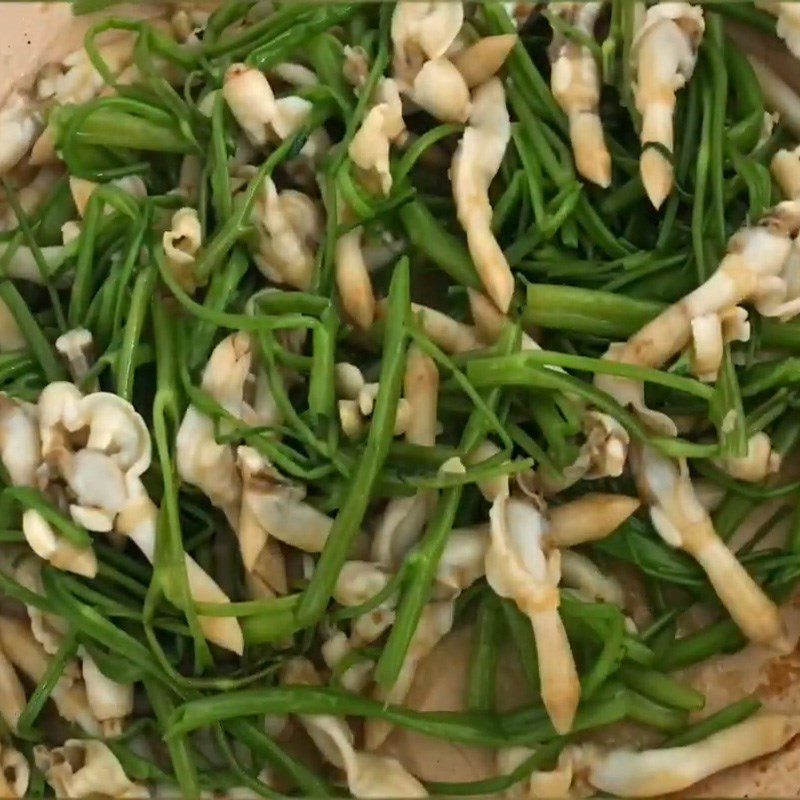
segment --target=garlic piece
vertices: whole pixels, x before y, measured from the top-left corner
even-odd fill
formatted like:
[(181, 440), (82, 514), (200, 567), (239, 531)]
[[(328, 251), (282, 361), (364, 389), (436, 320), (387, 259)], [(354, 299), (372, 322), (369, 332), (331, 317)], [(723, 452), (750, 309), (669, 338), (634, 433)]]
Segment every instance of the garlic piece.
[(411, 96), (416, 104), (440, 121), (464, 123), (467, 119), (470, 111), (470, 96), (469, 89), (462, 75), (452, 62), (445, 57), (440, 57), (426, 62), (415, 77)]
[(234, 117), (252, 144), (259, 147), (266, 145), (272, 138), (283, 140), (297, 132), (307, 119), (312, 107), (310, 102), (295, 95), (277, 99), (265, 75), (258, 70), (241, 63), (236, 63), (227, 68), (223, 84), (223, 95)]
[(471, 45), (455, 53), (450, 59), (461, 74), (467, 86), (471, 90), (488, 81), (498, 73), (517, 41), (517, 36), (513, 34), (501, 34), (481, 38)]
[[(602, 187), (609, 187), (611, 180), (611, 158), (604, 140), (599, 110), (601, 78), (594, 56), (588, 47), (568, 39), (556, 32), (551, 47), (551, 90), (556, 101), (568, 117), (571, 142), (577, 170), (582, 176)], [(560, 17), (590, 39), (595, 39), (594, 28), (603, 6), (603, 2), (553, 2), (547, 8), (548, 14)]]
[(771, 164), (771, 172), (785, 197), (790, 200), (800, 200), (800, 145), (792, 150), (783, 149), (778, 151), (773, 158)]
[[(686, 84), (691, 77), (697, 60), (697, 52), (705, 27), (701, 8), (685, 2), (660, 2), (647, 10), (644, 22), (634, 38), (632, 53), (635, 65), (634, 98), (637, 110), (642, 114), (641, 144), (658, 143), (670, 153), (674, 151), (674, 130), (673, 117), (676, 101), (676, 92)], [(659, 208), (672, 190), (673, 182), (673, 167), (663, 154), (653, 147), (649, 147), (642, 152), (640, 160), (641, 176), (647, 193), (655, 208)]]
[(508, 311), (514, 289), (514, 279), (505, 257), (491, 229), (492, 211), (488, 194), (489, 186), (499, 168), (511, 135), (510, 121), (502, 82), (496, 77), (476, 89), (473, 95), (469, 121), (455, 153), (451, 170), (451, 179), (458, 219), (467, 236), (467, 244), (479, 276), (489, 296), (503, 313)]

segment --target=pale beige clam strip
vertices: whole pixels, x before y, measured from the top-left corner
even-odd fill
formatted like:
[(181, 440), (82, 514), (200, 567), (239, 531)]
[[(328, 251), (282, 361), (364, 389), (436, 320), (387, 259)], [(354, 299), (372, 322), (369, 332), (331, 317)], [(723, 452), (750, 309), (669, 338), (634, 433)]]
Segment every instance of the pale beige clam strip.
[(572, 547), (604, 538), (612, 533), (639, 508), (641, 502), (638, 498), (615, 494), (589, 493), (577, 499), (558, 506), (550, 506), (547, 513), (548, 526), (545, 538), (548, 545), (561, 548)]
[(313, 87), (319, 85), (319, 79), (313, 70), (301, 63), (295, 62), (282, 62), (270, 68), (270, 74), (276, 76), (285, 83), (300, 89)]
[[(605, 143), (599, 110), (601, 79), (599, 68), (590, 49), (555, 32), (550, 49), (551, 69), (550, 83), (553, 96), (568, 118), (571, 142), (577, 170), (583, 177), (602, 187), (609, 187), (611, 179), (611, 158)], [(546, 7), (548, 14), (560, 17), (590, 38), (594, 39), (594, 28), (604, 2), (553, 2)]]
[(26, 795), (29, 783), (30, 769), (24, 754), (5, 743), (0, 746), (0, 796), (14, 800), (22, 800)]
[[(345, 563), (338, 577), (333, 596), (336, 602), (345, 607), (358, 606), (368, 601), (384, 589), (391, 578), (391, 573), (373, 562), (357, 560), (352, 560)], [(390, 596), (376, 608), (354, 620), (351, 634), (350, 643), (358, 646), (375, 641), (394, 623), (396, 596)]]
[[(84, 217), (90, 199), (96, 188), (102, 184), (70, 175), (69, 180), (70, 191), (80, 218)], [(147, 187), (140, 175), (129, 175), (112, 180), (109, 184), (129, 194), (136, 199), (141, 199), (147, 196)], [(112, 210), (107, 204), (104, 210), (104, 214), (111, 214)]]
[(800, 136), (800, 99), (795, 89), (783, 80), (779, 74), (769, 65), (755, 56), (748, 56), (765, 99), (767, 107), (779, 113), (782, 124), (796, 136)]
[[(429, 602), (424, 608), (406, 654), (397, 679), (392, 687), (387, 689), (377, 686), (374, 693), (375, 698), (387, 704), (400, 704), (408, 693), (418, 666), (421, 661), (452, 628), (454, 617), (454, 604), (452, 600)], [(384, 720), (372, 718), (365, 721), (364, 732), (366, 750), (374, 751), (384, 742), (391, 731), (392, 725)]]
[[(60, 105), (85, 103), (98, 95), (106, 86), (105, 80), (95, 68), (87, 52), (83, 47), (67, 55), (59, 64), (53, 63), (44, 67), (36, 83), (36, 93), (39, 99), (54, 101)], [(114, 41), (99, 45), (99, 54), (115, 78), (133, 63), (135, 36), (131, 31), (118, 34)]]
[[(69, 510), (72, 518), (92, 530), (117, 532), (130, 537), (152, 563), (154, 556), (158, 510), (148, 496), (140, 480), (151, 462), (151, 445), (149, 432), (143, 420), (130, 403), (111, 393), (97, 392), (83, 397), (71, 383), (51, 383), (41, 392), (38, 403), (40, 436), (43, 454), (48, 464), (65, 482), (74, 498)], [(201, 617), (200, 624), (206, 636), (214, 642), (237, 652), (243, 649), (242, 634), (237, 619)], [(208, 575), (187, 555), (186, 560), (187, 577), (192, 597), (198, 601), (223, 603), (229, 600)], [(34, 521), (39, 528), (44, 521), (40, 518)], [(29, 508), (25, 516), (38, 513)]]
[(179, 7), (169, 20), (170, 27), (177, 41), (195, 47), (199, 44), (210, 14), (209, 10), (189, 7)]
[(258, 248), (254, 256), (258, 268), (270, 281), (302, 290), (308, 289), (313, 279), (316, 251), (323, 233), (324, 223), (319, 206), (313, 199), (299, 191), (286, 189), (279, 192), (271, 179), (267, 178), (264, 182), (254, 205), (251, 218), (256, 227)]
[(446, 54), (461, 30), (464, 19), (464, 9), (461, 0), (401, 0), (396, 5), (392, 17), (390, 34), (393, 46), (393, 76), (405, 91), (410, 90), (416, 77), (426, 61), (439, 58)]
[(392, 143), (401, 140), (405, 132), (402, 103), (397, 84), (392, 78), (381, 78), (372, 99), (373, 105), (367, 113), (348, 147), (348, 156), (363, 172), (367, 180), (376, 183), (379, 189), (384, 195), (388, 195), (392, 187), (392, 178), (390, 166), (390, 149)]
[[(14, 667), (30, 681), (36, 684), (40, 682), (47, 670), (50, 658), (34, 637), (26, 620), (0, 615), (0, 647)], [(83, 682), (70, 680), (64, 675), (56, 684), (50, 696), (61, 716), (67, 721), (77, 723), (88, 735), (101, 735), (101, 727), (91, 711)]]
[[(17, 202), (25, 214), (29, 215), (38, 209), (51, 193), (64, 173), (61, 166), (47, 165), (37, 170), (33, 179), (17, 188), (16, 195)], [(0, 230), (10, 230), (16, 228), (18, 223), (16, 214), (4, 194), (0, 194)]]
[(184, 201), (192, 205), (196, 205), (199, 198), (199, 188), (203, 178), (203, 163), (197, 155), (193, 154), (188, 154), (182, 158), (178, 181), (178, 185), (174, 191), (182, 197)]
[[(354, 745), (354, 736), (345, 719), (327, 715), (307, 715), (299, 715), (299, 720), (325, 760), (345, 773), (349, 790), (355, 798), (402, 798), (427, 797), (427, 791), (395, 758), (357, 751)], [(304, 658), (293, 658), (283, 669), (281, 679), (282, 685), (319, 685), (321, 681), (312, 664)]]
[(775, 475), (780, 470), (781, 462), (781, 455), (773, 449), (769, 435), (762, 431), (751, 436), (748, 440), (747, 452), (744, 456), (736, 457), (731, 456), (721, 459), (715, 460), (716, 464), (729, 475), (735, 479), (743, 482), (756, 483), (761, 482), (771, 475)]
[(272, 491), (275, 484), (283, 483), (283, 479), (260, 453), (251, 447), (241, 446), (236, 451), (237, 463), (242, 482), (242, 491), (236, 530), (248, 587), (258, 597), (269, 597), (286, 594), (288, 587), (284, 554), (278, 541), (271, 537), (252, 509), (261, 493)]
[[(583, 777), (580, 771), (584, 759), (584, 748), (579, 745), (568, 745), (560, 752), (555, 768), (548, 770), (536, 770), (524, 781), (509, 788), (502, 796), (508, 800), (554, 800), (558, 798), (581, 798), (593, 796), (594, 792)], [(506, 775), (512, 772), (536, 752), (528, 747), (514, 746), (498, 749), (496, 757), (498, 774)]]
[(755, 6), (765, 10), (777, 17), (776, 28), (777, 35), (782, 38), (793, 55), (800, 59), (800, 6), (792, 0), (788, 2), (780, 2), (776, 0), (755, 0)]
[[(800, 228), (800, 201), (785, 201), (772, 208), (758, 226), (741, 228), (729, 241), (727, 252), (716, 271), (700, 286), (669, 307), (622, 344), (612, 344), (604, 357), (624, 363), (659, 368), (691, 342), (693, 319), (710, 314), (720, 315), (746, 301), (758, 301), (760, 296), (774, 294), (793, 248), (793, 240)], [(651, 427), (670, 436), (675, 434), (674, 424), (668, 417), (645, 409), (642, 382), (598, 374), (594, 383), (624, 405), (631, 405)]]
[(483, 37), (453, 54), (451, 60), (461, 74), (467, 86), (471, 90), (486, 82), (499, 72), (517, 41), (517, 36), (513, 34), (500, 34)]
[[(332, 518), (321, 512), (305, 501), (305, 488), (282, 477), (262, 458), (250, 448), (239, 448), (240, 456), (243, 460), (249, 460), (250, 469), (249, 482), (243, 495), (243, 506), (248, 509), (266, 534), (307, 553), (318, 553), (322, 551), (333, 523)], [(254, 562), (260, 551), (261, 543), (257, 541), (250, 543), (242, 543), (242, 551), (246, 564)]]
[[(472, 318), (480, 337), (488, 343), (494, 343), (500, 338), (509, 321), (508, 317), (500, 312), (493, 302), (484, 294), (472, 288), (468, 288), (468, 296)], [(541, 350), (540, 346), (527, 332), (521, 331), (520, 350)]]
[(19, 717), (26, 708), (27, 702), (25, 691), (20, 679), (2, 647), (0, 645), (0, 717), (11, 731), (16, 731)]
[(34, 757), (37, 768), (43, 772), (47, 781), (53, 789), (57, 798), (76, 800), (92, 796), (126, 799), (150, 797), (150, 792), (144, 785), (131, 782), (117, 758), (103, 742), (95, 740), (68, 739), (62, 746), (50, 749), (43, 745), (37, 745), (34, 749)]
[(0, 175), (5, 175), (16, 166), (30, 150), (42, 129), (41, 113), (30, 98), (18, 92), (13, 92), (7, 99), (4, 106), (0, 110)]
[(296, 133), (305, 122), (313, 106), (310, 102), (298, 96), (289, 96), (277, 99), (265, 75), (258, 70), (241, 63), (235, 63), (228, 68), (225, 74), (222, 91), (226, 102), (237, 122), (253, 145), (260, 147), (265, 145), (271, 140), (283, 140)]
[(112, 393), (95, 392), (82, 396), (73, 384), (56, 382), (48, 385), (41, 393), (38, 402), (40, 433), (44, 463), (39, 475), (40, 486), (45, 489), (52, 479), (61, 479), (68, 489), (69, 511), (74, 520), (90, 530), (107, 532), (112, 529), (115, 516), (131, 496), (131, 488), (150, 465), (151, 447), (149, 432), (142, 418), (128, 401)]
[(92, 578), (97, 575), (98, 565), (95, 553), (90, 546), (78, 547), (58, 533), (40, 513), (33, 509), (26, 509), (22, 516), (22, 530), (28, 544), (34, 553), (57, 569)]
[[(55, 655), (61, 645), (68, 630), (68, 624), (64, 618), (55, 614), (48, 614), (31, 605), (25, 605), (31, 625), (31, 631), (34, 637), (42, 646), (48, 655)], [(12, 577), (19, 583), (33, 593), (39, 595), (45, 594), (41, 578), (41, 562), (34, 554), (24, 554), (14, 560), (12, 568)]]
[(485, 562), (487, 582), (499, 596), (511, 599), (530, 619), (533, 629), (541, 678), (541, 692), (544, 705), (557, 732), (564, 733), (570, 730), (580, 698), (580, 685), (574, 659), (558, 609), (559, 603), (560, 555), (558, 549), (545, 553), (546, 518), (530, 501), (509, 497), (507, 489), (494, 500), (490, 513), (491, 543)]
[(362, 330), (370, 329), (376, 314), (376, 302), (362, 246), (363, 229), (358, 225), (337, 238), (334, 258), (337, 289), (347, 316)]
[[(548, 496), (556, 494), (583, 479), (592, 480), (608, 477), (619, 477), (623, 472), (627, 460), (630, 438), (628, 433), (617, 420), (609, 415), (592, 410), (584, 413), (582, 421), (584, 440), (580, 447), (576, 460), (558, 473), (552, 475), (542, 468), (536, 471), (536, 484), (539, 490)], [(643, 398), (640, 405), (643, 409)]]
[(468, 247), (481, 281), (488, 295), (503, 313), (508, 311), (514, 289), (514, 278), (507, 261), (491, 229), (492, 210), (488, 193), (489, 187), (500, 166), (511, 135), (511, 127), (503, 84), (498, 78), (494, 78), (473, 91), (472, 105), (468, 124), (458, 145), (451, 167), (451, 181), (458, 219), (466, 234)]
[[(31, 282), (40, 285), (44, 285), (45, 281), (35, 258), (30, 248), (22, 245), (14, 251), (8, 262), (6, 272), (7, 277)], [(74, 246), (51, 245), (40, 248), (43, 259), (48, 267), (48, 274), (52, 274), (57, 269), (75, 252)], [(62, 287), (68, 284), (68, 278), (60, 276), (55, 281), (57, 286)], [(5, 254), (7, 245), (4, 241), (0, 245), (0, 257)]]
[(125, 721), (133, 713), (134, 693), (133, 684), (122, 684), (112, 680), (102, 673), (95, 662), (88, 653), (82, 651), (80, 655), (82, 675), (88, 701), (92, 714), (101, 725), (104, 737), (113, 737), (122, 733)]
[(775, 713), (760, 713), (694, 744), (681, 747), (656, 749), (638, 752), (618, 750), (589, 759), (588, 782), (602, 792), (627, 797), (655, 797), (686, 789), (701, 780), (726, 768), (749, 761), (779, 750), (800, 732), (800, 716)]
[(361, 89), (366, 81), (370, 70), (370, 64), (368, 55), (365, 49), (359, 45), (352, 46), (346, 44), (343, 49), (344, 59), (342, 69), (342, 73), (346, 81), (357, 90)]
[[(234, 446), (216, 442), (214, 422), (194, 406), (189, 406), (178, 430), (176, 458), (178, 470), (182, 479), (196, 486), (218, 507), (223, 510), (232, 526), (236, 527), (241, 499), (241, 477), (237, 468)], [(226, 337), (214, 348), (203, 372), (201, 388), (235, 417), (249, 424), (274, 424), (277, 420), (273, 413), (270, 394), (261, 374), (254, 368), (253, 341), (247, 332), (238, 332)], [(252, 403), (247, 399), (252, 393)]]
[(787, 646), (786, 634), (776, 605), (766, 595), (716, 533), (708, 513), (698, 501), (685, 462), (677, 463), (647, 445), (636, 445), (631, 454), (634, 474), (642, 501), (648, 505), (653, 526), (665, 542), (690, 554), (705, 571), (717, 595), (743, 633), (751, 640), (782, 652)]
[[(396, 569), (421, 534), (435, 503), (437, 492), (419, 491), (411, 496), (390, 499), (377, 525), (371, 547), (371, 557), (377, 563), (391, 569)], [(410, 444), (428, 447), (433, 446), (436, 440), (439, 381), (439, 373), (434, 361), (413, 343), (408, 350), (405, 367), (403, 397), (408, 406), (408, 421), (405, 427), (405, 441)]]
[[(116, 518), (115, 530), (131, 539), (152, 564), (155, 556), (156, 533), (158, 509), (142, 488), (140, 495), (132, 498)], [(199, 616), (198, 621), (205, 637), (210, 641), (240, 655), (244, 648), (243, 634), (239, 622), (235, 618)], [(186, 554), (185, 559), (186, 574), (190, 595), (195, 602), (201, 602), (221, 604), (230, 602), (228, 597), (211, 577), (197, 563), (190, 555)]]
[(20, 403), (4, 394), (0, 394), (0, 457), (13, 485), (33, 487), (37, 484), (36, 473), (41, 461), (40, 440), (35, 406)]
[(590, 558), (582, 553), (564, 548), (561, 552), (561, 585), (573, 589), (580, 598), (590, 603), (600, 602), (613, 604), (621, 608), (624, 606), (624, 590), (619, 580), (613, 576), (605, 574)]
[(188, 292), (192, 292), (198, 287), (194, 271), (197, 255), (202, 245), (202, 228), (196, 209), (189, 207), (183, 207), (175, 211), (171, 219), (170, 228), (162, 235), (162, 242), (166, 258), (167, 265), (180, 285)]
[(691, 343), (689, 349), (691, 370), (698, 379), (705, 382), (716, 382), (723, 358), (725, 344), (735, 341), (744, 342), (749, 341), (751, 329), (747, 311), (739, 306), (735, 306), (723, 312), (700, 315), (691, 320)]
[(449, 535), (437, 566), (433, 596), (437, 599), (453, 599), (483, 576), (485, 572), (485, 557), (490, 544), (490, 528), (488, 523), (453, 529)]
[[(339, 630), (323, 635), (327, 637), (320, 647), (320, 651), (326, 666), (333, 672), (354, 649), (353, 644), (345, 633)], [(360, 695), (367, 687), (371, 679), (374, 668), (374, 663), (366, 659), (352, 664), (339, 674), (338, 679), (341, 686), (348, 691)]]
[[(703, 9), (685, 2), (661, 2), (648, 8), (642, 26), (635, 36), (632, 49), (635, 77), (634, 96), (636, 107), (642, 116), (641, 144), (657, 143), (672, 154), (674, 147), (674, 114), (677, 91), (687, 83), (693, 73), (697, 58), (697, 52), (704, 30)], [(663, 154), (651, 146), (643, 151), (640, 160), (641, 176), (647, 193), (653, 205), (658, 209), (673, 189), (673, 166)]]
[[(458, 354), (486, 347), (486, 343), (480, 336), (475, 327), (456, 320), (439, 310), (412, 301), (411, 307), (414, 318), (424, 332), (436, 345), (449, 354)], [(380, 319), (385, 313), (386, 305), (385, 301), (380, 301), (377, 306), (377, 315)]]

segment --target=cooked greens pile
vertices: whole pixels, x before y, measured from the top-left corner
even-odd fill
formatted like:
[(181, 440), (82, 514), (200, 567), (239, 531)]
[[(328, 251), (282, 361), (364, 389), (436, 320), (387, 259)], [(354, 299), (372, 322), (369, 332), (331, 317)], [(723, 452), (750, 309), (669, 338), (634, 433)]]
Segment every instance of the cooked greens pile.
[[(800, 99), (769, 64), (747, 54), (753, 35), (800, 55), (800, 6), (791, 3), (555, 2), (548, 5), (444, 2), (324, 3), (230, 0), (209, 10), (186, 3), (145, 19), (105, 17), (90, 28), (82, 50), (42, 69), (29, 93), (13, 92), (0, 112), (0, 389), (0, 592), (1, 796), (210, 796), (408, 797), (438, 795), (541, 796), (560, 791), (646, 796), (680, 790), (728, 766), (776, 751), (800, 730), (797, 716), (769, 713), (747, 696), (713, 710), (679, 670), (753, 643), (783, 654), (794, 646), (780, 611), (800, 577), (799, 484), (788, 469), (800, 440), (800, 147)], [(444, 782), (397, 757), (391, 745), (399, 729), (497, 751), (497, 770), (478, 782)], [(419, 666), (452, 630), (472, 629), (462, 711), (419, 711), (407, 699)], [(627, 750), (604, 743), (603, 730), (626, 720), (641, 734)], [(498, 671), (510, 657), (524, 678), (514, 697), (498, 696)], [(76, 0), (79, 14), (114, 4)], [(740, 527), (755, 513), (766, 523)]]

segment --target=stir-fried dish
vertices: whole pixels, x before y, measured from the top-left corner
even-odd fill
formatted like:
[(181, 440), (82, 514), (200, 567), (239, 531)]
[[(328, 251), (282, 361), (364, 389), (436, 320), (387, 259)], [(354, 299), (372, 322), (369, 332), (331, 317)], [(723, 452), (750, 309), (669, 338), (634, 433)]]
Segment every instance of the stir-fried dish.
[[(234, 0), (214, 5), (168, 4), (146, 18), (107, 11), (91, 23), (82, 49), (44, 67), (0, 109), (0, 593), (0, 797), (194, 797), (651, 796), (682, 791), (717, 772), (781, 750), (800, 732), (800, 708), (775, 710), (744, 691), (710, 707), (691, 670), (746, 647), (778, 657), (796, 649), (800, 625), (789, 624), (800, 568), (797, 460), (800, 431), (800, 96), (766, 51), (800, 68), (800, 3), (554, 2), (548, 4), (435, 2), (323, 3)], [(415, 736), (418, 750), (448, 742), (489, 758), (481, 778), (458, 781), (419, 765), (397, 741)], [(456, 638), (468, 645), (435, 676), (466, 675), (448, 708), (415, 702), (421, 673)], [(76, 0), (78, 15), (115, 4)]]

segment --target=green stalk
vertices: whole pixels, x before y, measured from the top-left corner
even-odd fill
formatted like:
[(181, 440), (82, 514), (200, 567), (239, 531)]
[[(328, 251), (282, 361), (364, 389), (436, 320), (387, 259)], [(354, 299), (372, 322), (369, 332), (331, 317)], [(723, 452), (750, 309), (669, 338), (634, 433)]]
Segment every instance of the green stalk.
[(371, 493), (383, 464), (388, 456), (405, 367), (406, 324), (410, 307), (410, 278), (408, 261), (402, 258), (394, 269), (388, 300), (383, 348), (386, 356), (382, 364), (378, 392), (367, 442), (352, 479), (351, 489), (337, 515), (311, 581), (306, 589), (297, 612), (298, 623), (303, 627), (315, 623), (324, 613), (339, 574), (359, 530), (370, 500)]

